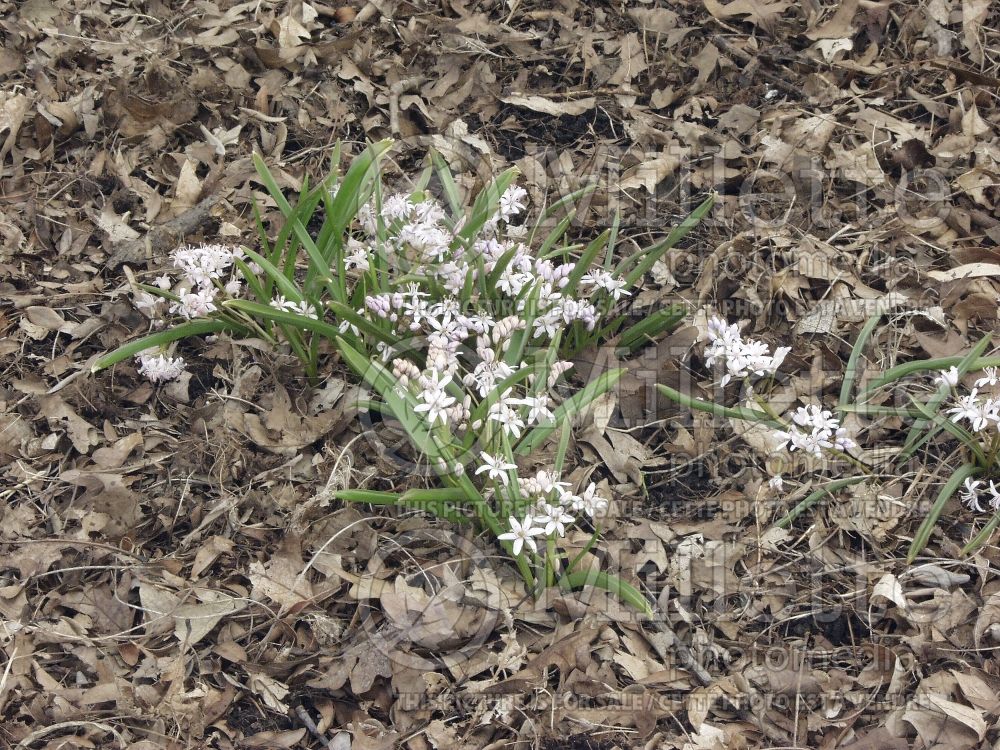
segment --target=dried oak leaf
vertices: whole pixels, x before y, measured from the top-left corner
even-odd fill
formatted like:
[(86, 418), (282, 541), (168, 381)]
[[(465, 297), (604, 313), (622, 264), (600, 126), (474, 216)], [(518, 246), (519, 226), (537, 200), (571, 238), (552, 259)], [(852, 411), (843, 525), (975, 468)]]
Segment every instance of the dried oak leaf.
[(723, 5), (716, 0), (703, 0), (705, 7), (713, 17), (723, 20), (738, 16), (745, 16), (745, 20), (756, 26), (767, 26), (773, 23), (779, 15), (785, 11), (792, 3), (785, 0), (778, 0), (771, 2), (764, 0), (739, 0)]
[(279, 604), (286, 612), (311, 600), (314, 595), (312, 584), (306, 575), (302, 575), (305, 568), (299, 538), (295, 535), (291, 534), (284, 537), (281, 544), (270, 559), (266, 562), (255, 561), (251, 564), (249, 575), (252, 585), (251, 597), (255, 599), (267, 598)]

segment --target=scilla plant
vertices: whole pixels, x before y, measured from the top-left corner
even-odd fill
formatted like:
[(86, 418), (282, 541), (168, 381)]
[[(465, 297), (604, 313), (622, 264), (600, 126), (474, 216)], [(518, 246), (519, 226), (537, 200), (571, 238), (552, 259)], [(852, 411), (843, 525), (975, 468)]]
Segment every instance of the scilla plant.
[[(983, 357), (991, 341), (987, 334), (965, 356), (918, 360), (891, 367), (859, 387), (856, 382), (858, 369), (865, 349), (881, 317), (870, 318), (856, 340), (848, 360), (837, 403), (829, 410), (816, 403), (798, 407), (786, 415), (771, 407), (769, 396), (773, 378), (789, 350), (786, 346), (771, 353), (763, 342), (743, 339), (738, 327), (714, 316), (709, 322), (705, 364), (723, 366), (721, 386), (738, 377), (743, 383), (744, 401), (733, 406), (700, 400), (663, 385), (656, 386), (663, 395), (691, 409), (759, 424), (771, 430), (778, 448), (805, 453), (816, 459), (828, 459), (854, 467), (852, 475), (827, 478), (777, 522), (787, 528), (797, 517), (824, 499), (852, 485), (895, 478), (901, 465), (944, 433), (954, 441), (942, 444), (928, 459), (948, 462), (948, 478), (939, 489), (910, 544), (907, 559), (911, 563), (925, 547), (946, 506), (957, 493), (968, 508), (991, 516), (962, 549), (966, 555), (983, 545), (1000, 525), (1000, 390), (1000, 357)], [(863, 461), (857, 445), (842, 423), (851, 413), (866, 418), (902, 418), (910, 423), (903, 442), (878, 467)], [(901, 406), (884, 406), (885, 392), (891, 387), (908, 402)], [(770, 479), (771, 488), (780, 493), (786, 481), (779, 473)], [(980, 370), (985, 372), (966, 389), (962, 384)]]
[[(258, 156), (254, 158), (259, 178), (285, 219), (272, 242), (258, 212), (259, 249), (213, 246), (179, 248), (172, 256), (176, 273), (137, 288), (136, 305), (150, 317), (154, 332), (96, 361), (99, 370), (136, 355), (142, 372), (157, 381), (179, 376), (185, 362), (169, 349), (183, 338), (223, 332), (288, 345), (312, 380), (318, 377), (323, 356), (332, 348), (375, 393), (361, 405), (401, 424), (418, 459), (433, 469), (437, 486), (395, 493), (358, 489), (336, 493), (344, 501), (422, 509), (457, 523), (472, 523), (495, 538), (509, 552), (530, 591), (555, 585), (603, 587), (643, 613), (652, 613), (645, 595), (621, 579), (580, 563), (599, 540), (600, 520), (609, 505), (594, 483), (575, 488), (562, 480), (572, 419), (616, 384), (623, 370), (606, 370), (577, 391), (560, 396), (554, 388), (571, 367), (569, 356), (613, 337), (618, 346), (632, 350), (678, 323), (682, 315), (673, 309), (625, 329), (623, 316), (612, 315), (617, 303), (629, 296), (656, 260), (686, 234), (712, 206), (708, 199), (658, 245), (620, 260), (615, 257), (618, 222), (585, 246), (565, 242), (577, 191), (542, 212), (534, 224), (520, 223), (528, 193), (514, 183), (517, 170), (504, 171), (466, 206), (444, 161), (436, 157), (410, 192), (384, 195), (378, 159), (391, 147), (387, 140), (370, 146), (339, 175), (340, 149), (335, 150), (331, 175), (311, 189), (306, 185), (293, 206)], [(550, 436), (556, 443), (552, 465), (520, 473), (530, 457)], [(573, 524), (585, 527), (591, 536), (583, 548), (571, 555), (564, 537)], [(444, 195), (444, 205), (426, 189), (435, 174)], [(565, 210), (566, 215), (543, 237), (541, 225)]]

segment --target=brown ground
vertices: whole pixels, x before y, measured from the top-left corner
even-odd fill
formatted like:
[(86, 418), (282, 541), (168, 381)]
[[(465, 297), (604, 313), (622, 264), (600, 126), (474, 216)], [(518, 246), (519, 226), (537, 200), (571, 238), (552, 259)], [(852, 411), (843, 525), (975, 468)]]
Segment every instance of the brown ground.
[[(597, 180), (602, 185), (574, 231), (585, 237), (622, 210), (623, 253), (656, 239), (712, 189), (721, 195), (715, 212), (650, 278), (641, 303), (677, 299), (716, 307), (772, 343), (791, 343), (789, 394), (834, 399), (851, 341), (870, 313), (886, 313), (869, 350), (872, 368), (915, 357), (951, 355), (997, 325), (1000, 228), (1000, 6), (987, 0), (874, 1), (682, 0), (675, 2), (373, 2), (363, 7), (320, 2), (0, 0), (0, 654), (0, 745), (30, 748), (349, 747), (465, 748), (994, 747), (1000, 740), (1000, 583), (995, 542), (968, 559), (958, 552), (981, 521), (954, 501), (915, 568), (902, 562), (913, 531), (952, 464), (944, 441), (908, 472), (804, 514), (787, 533), (771, 524), (808, 491), (795, 485), (775, 504), (766, 490), (761, 441), (655, 403), (641, 375), (625, 381), (612, 429), (581, 425), (573, 452), (579, 468), (611, 483), (621, 512), (606, 541), (607, 561), (647, 588), (711, 679), (703, 686), (659, 634), (601, 596), (555, 595), (545, 602), (511, 601), (491, 609), (424, 593), (447, 583), (418, 573), (491, 547), (430, 520), (331, 504), (329, 488), (404, 480), (357, 427), (352, 380), (331, 360), (322, 388), (310, 388), (282, 356), (228, 340), (185, 344), (193, 375), (176, 386), (153, 389), (128, 365), (91, 377), (88, 361), (134, 335), (143, 322), (129, 303), (129, 277), (151, 277), (181, 240), (253, 241), (253, 150), (260, 151), (288, 189), (324, 172), (330, 145), (393, 136), (402, 142), (392, 173), (411, 174), (427, 146), (466, 150), (465, 183), (514, 163), (532, 180), (534, 200)], [(500, 559), (486, 557), (459, 568), (469, 590), (491, 600), (511, 590), (512, 570)], [(655, 381), (680, 377), (670, 342), (649, 356)], [(893, 447), (900, 425), (881, 422), (865, 434)]]

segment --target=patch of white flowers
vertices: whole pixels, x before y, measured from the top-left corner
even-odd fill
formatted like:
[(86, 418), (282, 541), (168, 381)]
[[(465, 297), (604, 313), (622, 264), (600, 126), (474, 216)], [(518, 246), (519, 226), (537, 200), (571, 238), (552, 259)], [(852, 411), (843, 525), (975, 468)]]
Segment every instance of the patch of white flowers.
[[(460, 227), (450, 226), (445, 212), (434, 200), (414, 200), (411, 196), (391, 195), (382, 200), (380, 215), (373, 204), (364, 205), (358, 215), (364, 234), (359, 246), (377, 249), (390, 271), (409, 279), (392, 290), (366, 296), (361, 314), (383, 328), (387, 322), (403, 345), (381, 347), (381, 356), (390, 363), (400, 391), (415, 395), (416, 410), (432, 428), (460, 437), (472, 430), (480, 448), (474, 475), (481, 477), (498, 508), (507, 511), (506, 528), (498, 540), (511, 542), (513, 553), (538, 552), (538, 540), (562, 538), (582, 514), (597, 519), (608, 511), (608, 500), (599, 496), (593, 483), (576, 496), (565, 482), (543, 470), (528, 478), (521, 477), (508, 449), (536, 425), (553, 422), (556, 397), (550, 390), (572, 364), (556, 360), (541, 379), (533, 371), (506, 388), (504, 382), (531, 366), (510, 352), (515, 339), (524, 336), (535, 350), (546, 348), (551, 339), (576, 323), (592, 331), (600, 319), (599, 304), (629, 295), (624, 280), (601, 269), (586, 269), (574, 295), (565, 291), (576, 264), (536, 258), (507, 223), (524, 212), (527, 192), (513, 185), (500, 196), (498, 211), (469, 242), (456, 240)], [(473, 420), (473, 411), (488, 398), (490, 403)], [(490, 284), (493, 294), (481, 294), (480, 283)], [(370, 258), (356, 267), (369, 267)]]
[[(426, 429), (445, 445), (474, 445), (474, 472), (503, 522), (499, 540), (511, 542), (514, 554), (537, 550), (536, 539), (558, 540), (582, 517), (601, 518), (610, 505), (592, 482), (576, 495), (567, 483), (543, 470), (523, 479), (513, 458), (512, 447), (537, 425), (552, 424), (560, 399), (552, 388), (573, 364), (548, 358), (543, 369), (528, 351), (547, 353), (554, 339), (576, 325), (593, 332), (602, 313), (629, 293), (625, 280), (599, 267), (578, 269), (576, 263), (538, 257), (523, 243), (524, 228), (512, 224), (526, 208), (528, 192), (513, 185), (500, 194), (497, 209), (474, 236), (462, 231), (469, 218), (454, 222), (438, 202), (419, 193), (390, 195), (360, 207), (356, 230), (344, 240), (345, 281), (369, 291), (356, 312), (397, 343), (369, 342), (396, 379), (396, 393), (407, 398)], [(221, 245), (185, 246), (171, 254), (175, 273), (162, 275), (153, 283), (169, 297), (169, 310), (163, 310), (151, 287), (137, 295), (135, 304), (158, 325), (166, 313), (189, 320), (224, 314), (223, 302), (244, 295), (241, 270), (262, 271), (240, 249)], [(156, 383), (177, 376), (183, 367), (183, 360), (162, 355), (141, 359), (141, 372)], [(318, 320), (325, 316), (322, 300), (304, 301), (276, 295), (267, 302), (273, 309)], [(340, 331), (362, 336), (354, 321), (336, 320)], [(441, 462), (440, 472), (464, 473), (465, 467)]]
[[(960, 396), (956, 393), (954, 399), (954, 405), (945, 411), (955, 423), (965, 422), (973, 433), (981, 433), (991, 429), (1000, 429), (1000, 397), (993, 395), (981, 395), (979, 390), (995, 387), (1000, 381), (997, 367), (989, 367), (984, 370), (984, 375), (975, 381), (974, 387), (965, 395)], [(946, 384), (953, 389), (957, 388), (959, 380), (957, 368), (952, 368), (936, 378), (936, 382)]]
[(180, 357), (171, 357), (164, 354), (148, 354), (144, 352), (137, 355), (136, 358), (139, 363), (139, 372), (153, 383), (169, 381), (179, 378), (185, 370), (185, 361)]
[[(712, 316), (708, 322), (708, 345), (705, 350), (706, 363), (710, 368), (721, 362), (725, 369), (719, 385), (724, 386), (735, 378), (758, 378), (774, 375), (790, 351), (792, 347), (777, 347), (772, 354), (766, 343), (743, 337), (737, 324), (730, 324), (718, 316)], [(857, 444), (849, 437), (846, 430), (832, 412), (814, 404), (797, 408), (790, 416), (786, 429), (774, 431), (778, 448), (792, 452), (799, 451), (821, 459), (826, 451), (847, 452)], [(784, 488), (784, 479), (779, 473), (770, 478), (768, 485), (776, 493)]]
[[(951, 388), (953, 395), (953, 405), (945, 410), (953, 422), (966, 428), (978, 439), (985, 439), (988, 447), (995, 446), (1000, 438), (1000, 396), (985, 391), (1000, 386), (1000, 370), (996, 367), (985, 367), (982, 376), (975, 381), (973, 387), (968, 393), (961, 395), (957, 392), (960, 380), (958, 369), (953, 367), (934, 378), (936, 383)], [(967, 477), (960, 495), (963, 504), (971, 510), (982, 513), (1000, 511), (1000, 491), (994, 481), (978, 480)]]
[(712, 367), (721, 360), (727, 370), (720, 382), (723, 387), (734, 378), (744, 378), (752, 375), (758, 377), (774, 374), (790, 351), (792, 347), (779, 347), (771, 354), (766, 344), (752, 339), (744, 340), (737, 324), (729, 324), (719, 316), (713, 316), (708, 322), (708, 335), (710, 343), (705, 352), (707, 366)]
[(234, 262), (237, 258), (242, 259), (242, 253), (239, 248), (217, 244), (200, 246), (186, 246), (176, 249), (171, 255), (173, 265), (180, 273), (180, 278), (174, 284), (166, 274), (157, 279), (157, 285), (164, 289), (172, 288), (179, 300), (170, 305), (170, 313), (186, 319), (204, 318), (218, 309), (217, 302), (220, 293), (230, 296), (237, 296), (240, 289), (240, 279), (232, 275)]
[(791, 417), (793, 424), (785, 431), (776, 431), (776, 435), (781, 441), (780, 448), (787, 447), (789, 451), (801, 450), (818, 458), (822, 457), (824, 449), (833, 449), (845, 451), (855, 447), (854, 441), (846, 435), (846, 431), (832, 413), (815, 405), (810, 405), (805, 407), (799, 407)]

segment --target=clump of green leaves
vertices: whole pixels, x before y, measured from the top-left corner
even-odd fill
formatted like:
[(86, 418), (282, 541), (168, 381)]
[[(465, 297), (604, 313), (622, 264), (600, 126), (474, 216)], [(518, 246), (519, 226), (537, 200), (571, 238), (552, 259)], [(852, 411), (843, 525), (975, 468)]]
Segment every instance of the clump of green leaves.
[[(456, 523), (470, 523), (494, 537), (511, 555), (526, 585), (533, 591), (558, 584), (574, 588), (589, 584), (607, 589), (642, 612), (651, 612), (647, 599), (633, 586), (600, 570), (578, 566), (600, 537), (600, 522), (609, 504), (594, 481), (577, 488), (562, 480), (572, 421), (618, 382), (622, 369), (604, 371), (574, 393), (557, 387), (571, 367), (569, 355), (614, 337), (629, 351), (678, 324), (681, 314), (673, 308), (626, 329), (623, 316), (613, 314), (617, 303), (632, 293), (656, 260), (683, 238), (712, 205), (709, 199), (662, 242), (622, 260), (615, 257), (618, 222), (585, 245), (565, 242), (578, 191), (540, 213), (534, 224), (523, 222), (528, 192), (515, 184), (516, 170), (503, 171), (466, 206), (444, 161), (437, 157), (408, 192), (384, 195), (378, 160), (390, 146), (388, 140), (368, 147), (341, 176), (337, 171), (290, 202), (259, 158), (254, 158), (260, 179), (285, 220), (272, 241), (258, 212), (260, 245), (258, 249), (211, 246), (178, 249), (173, 259), (180, 278), (164, 277), (140, 288), (137, 302), (161, 329), (98, 360), (97, 370), (139, 353), (144, 369), (164, 379), (178, 371), (177, 357), (169, 358), (163, 347), (186, 337), (214, 333), (258, 337), (294, 351), (311, 380), (319, 376), (323, 354), (332, 347), (373, 393), (362, 406), (402, 425), (414, 450), (414, 461), (425, 462), (434, 472), (437, 486), (396, 493), (358, 489), (337, 493), (340, 500), (420, 509)], [(531, 455), (552, 435), (559, 436), (553, 464), (523, 472)], [(570, 554), (566, 534), (576, 526), (591, 535), (583, 551)], [(543, 237), (540, 227), (564, 210), (567, 214)], [(435, 199), (427, 188), (436, 175), (445, 201)]]

